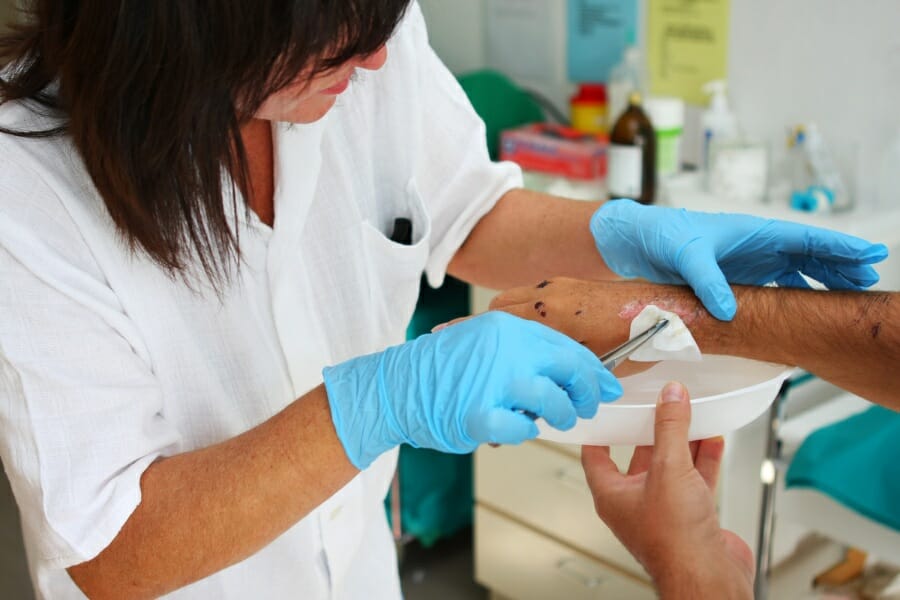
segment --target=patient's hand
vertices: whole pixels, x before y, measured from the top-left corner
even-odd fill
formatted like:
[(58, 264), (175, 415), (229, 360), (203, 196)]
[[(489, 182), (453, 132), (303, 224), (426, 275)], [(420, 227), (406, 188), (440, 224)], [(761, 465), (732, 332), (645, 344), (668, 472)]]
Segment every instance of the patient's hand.
[(721, 529), (716, 512), (714, 493), (724, 447), (723, 438), (689, 443), (690, 407), (687, 391), (679, 384), (669, 384), (661, 394), (655, 417), (655, 447), (641, 447), (636, 449), (627, 474), (622, 474), (610, 458), (608, 448), (584, 446), (582, 453), (582, 461), (598, 514), (627, 548), (643, 565), (654, 580), (663, 599), (702, 598), (751, 599), (754, 572), (753, 555), (748, 545), (732, 532)]
[[(537, 321), (560, 331), (585, 345), (598, 355), (602, 355), (626, 341), (629, 337), (631, 321), (649, 304), (654, 304), (665, 310), (678, 314), (689, 328), (700, 320), (711, 319), (689, 288), (630, 281), (609, 282), (580, 280), (567, 278), (555, 278), (533, 286), (511, 289), (497, 296), (491, 303), (491, 310), (502, 310), (521, 317)], [(627, 376), (650, 368), (655, 363), (641, 363), (626, 361), (615, 371), (618, 376)]]

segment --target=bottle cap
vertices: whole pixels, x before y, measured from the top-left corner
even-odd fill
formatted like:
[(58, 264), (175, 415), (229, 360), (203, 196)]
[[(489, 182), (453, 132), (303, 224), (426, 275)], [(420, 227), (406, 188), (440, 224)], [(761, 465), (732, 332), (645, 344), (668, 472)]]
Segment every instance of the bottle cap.
[(723, 112), (728, 111), (727, 88), (727, 82), (724, 80), (715, 80), (705, 84), (702, 89), (706, 94), (711, 96), (710, 105), (711, 110)]
[(644, 108), (653, 125), (654, 129), (660, 130), (683, 129), (685, 121), (685, 104), (681, 99), (673, 97), (648, 97), (644, 103)]
[(571, 98), (571, 102), (581, 102), (600, 103), (602, 104), (607, 102), (607, 92), (606, 85), (601, 83), (583, 83), (579, 85), (577, 94)]

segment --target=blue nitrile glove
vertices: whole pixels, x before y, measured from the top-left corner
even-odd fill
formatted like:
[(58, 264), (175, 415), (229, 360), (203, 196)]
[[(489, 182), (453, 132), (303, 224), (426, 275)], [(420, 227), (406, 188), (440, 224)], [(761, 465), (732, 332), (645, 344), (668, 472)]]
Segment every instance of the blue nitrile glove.
[(542, 417), (549, 425), (565, 431), (576, 425), (576, 417), (594, 417), (599, 403), (612, 401), (622, 395), (621, 385), (593, 353), (579, 343), (543, 325), (500, 312), (490, 312), (376, 354), (356, 358), (323, 371), (334, 426), (352, 464), (363, 470), (384, 452), (403, 443), (453, 453), (469, 453), (482, 443), (518, 444), (539, 434), (536, 425), (523, 411)]
[(830, 289), (855, 290), (864, 289), (878, 282), (879, 276), (870, 265), (884, 260), (888, 254), (886, 246), (836, 232), (789, 222), (764, 219), (746, 215), (704, 213), (672, 208), (645, 206), (629, 200), (615, 200), (606, 203), (593, 215), (590, 226), (599, 252), (611, 270), (623, 277), (640, 277), (654, 282), (690, 285), (709, 312), (720, 320), (732, 320), (737, 308), (734, 296), (728, 284), (763, 285), (773, 282), (785, 287), (809, 287), (800, 274), (804, 274), (820, 282)]

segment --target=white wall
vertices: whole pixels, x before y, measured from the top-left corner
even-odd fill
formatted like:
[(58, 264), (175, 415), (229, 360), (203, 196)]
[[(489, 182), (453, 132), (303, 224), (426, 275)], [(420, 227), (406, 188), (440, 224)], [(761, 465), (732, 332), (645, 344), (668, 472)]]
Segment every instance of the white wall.
[[(729, 77), (734, 107), (748, 135), (770, 143), (777, 157), (783, 151), (785, 127), (801, 122), (815, 121), (837, 150), (845, 170), (853, 168), (844, 148), (857, 148), (862, 202), (872, 204), (881, 153), (900, 125), (900, 0), (865, 0), (857, 3), (844, 0), (732, 0), (732, 19), (729, 58)], [(489, 61), (485, 41), (485, 8), (491, 0), (420, 0), (429, 23), (434, 47), (456, 73), (486, 66)], [(687, 136), (687, 158), (697, 157), (698, 138)], [(551, 96), (563, 102), (570, 91), (564, 85)], [(696, 126), (698, 111), (690, 111), (689, 125)], [(564, 16), (567, 3), (557, 0), (558, 12)]]
[(419, 0), (428, 25), (431, 44), (451, 70), (455, 73), (463, 73), (483, 68), (486, 64), (485, 0)]
[(739, 117), (748, 131), (765, 139), (782, 141), (785, 124), (815, 120), (834, 146), (859, 148), (860, 160), (862, 204), (871, 203), (881, 153), (892, 135), (900, 130), (900, 3), (896, 0), (866, 0), (859, 2), (840, 0), (733, 0), (730, 75), (733, 100)]

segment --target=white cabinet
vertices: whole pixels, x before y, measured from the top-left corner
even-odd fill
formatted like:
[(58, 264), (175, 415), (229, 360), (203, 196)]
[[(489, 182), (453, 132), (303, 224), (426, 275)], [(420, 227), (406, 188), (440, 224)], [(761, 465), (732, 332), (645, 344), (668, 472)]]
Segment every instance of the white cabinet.
[(515, 600), (546, 600), (550, 598), (564, 598), (570, 600), (606, 599), (649, 600), (656, 597), (652, 588), (646, 583), (574, 549), (566, 543), (546, 535), (478, 504), (475, 517), (476, 535), (476, 579), (496, 594)]
[[(535, 598), (655, 598), (648, 575), (596, 515), (580, 462), (579, 447), (536, 441), (517, 446), (485, 447), (475, 453), (476, 526), (476, 579), (500, 596), (516, 600)], [(627, 465), (632, 450), (619, 448), (611, 453), (618, 464)]]
[(563, 541), (579, 551), (589, 554), (637, 576), (647, 579), (642, 568), (597, 516), (578, 455), (579, 446), (568, 447), (537, 441), (515, 447), (483, 448), (476, 453), (475, 472), (476, 499), (479, 505), (505, 515), (536, 530)]

